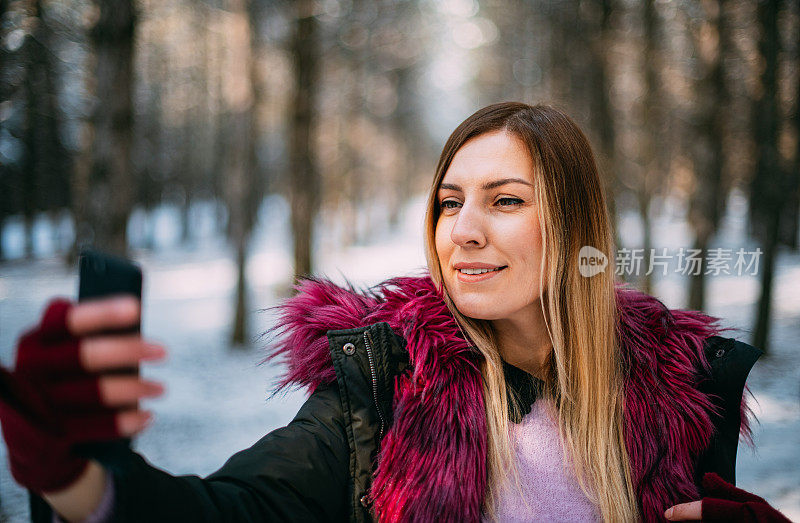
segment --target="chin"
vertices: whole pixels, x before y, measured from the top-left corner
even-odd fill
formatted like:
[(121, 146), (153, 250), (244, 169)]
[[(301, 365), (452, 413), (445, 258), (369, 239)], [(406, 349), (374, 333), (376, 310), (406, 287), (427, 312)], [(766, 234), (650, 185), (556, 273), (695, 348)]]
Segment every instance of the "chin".
[(469, 318), (480, 320), (497, 320), (506, 316), (505, 311), (501, 310), (498, 304), (484, 300), (457, 299), (453, 296), (453, 302), (460, 313)]

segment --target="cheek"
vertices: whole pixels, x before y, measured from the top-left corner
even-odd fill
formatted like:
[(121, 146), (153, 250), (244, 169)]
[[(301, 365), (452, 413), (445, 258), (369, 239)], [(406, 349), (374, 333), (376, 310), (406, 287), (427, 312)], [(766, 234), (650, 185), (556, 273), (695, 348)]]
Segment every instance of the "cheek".
[(507, 232), (505, 244), (509, 250), (508, 254), (512, 263), (516, 262), (515, 281), (516, 295), (531, 298), (538, 297), (541, 291), (539, 286), (546, 287), (546, 282), (540, 278), (546, 279), (546, 267), (542, 267), (544, 253), (542, 242), (541, 231), (538, 218), (530, 218)]
[(538, 267), (542, 253), (542, 244), (541, 231), (538, 220), (534, 218), (529, 218), (518, 222), (505, 229), (502, 234), (503, 242), (509, 251), (513, 252), (514, 257), (519, 260), (523, 260), (528, 264), (535, 263)]
[(450, 239), (449, 231), (446, 230), (446, 227), (440, 219), (435, 229), (434, 242), (440, 264), (442, 265), (442, 269), (444, 269), (453, 245), (452, 241)]
[(531, 273), (536, 274), (535, 281), (532, 281), (533, 292), (538, 296), (541, 291), (540, 286), (546, 287), (546, 259), (543, 247), (542, 234), (538, 218), (532, 221), (530, 231), (526, 236), (525, 242), (519, 245), (523, 245), (526, 250)]
[(537, 215), (534, 215), (531, 220), (527, 235), (529, 248), (539, 254), (541, 254), (542, 244), (542, 229)]

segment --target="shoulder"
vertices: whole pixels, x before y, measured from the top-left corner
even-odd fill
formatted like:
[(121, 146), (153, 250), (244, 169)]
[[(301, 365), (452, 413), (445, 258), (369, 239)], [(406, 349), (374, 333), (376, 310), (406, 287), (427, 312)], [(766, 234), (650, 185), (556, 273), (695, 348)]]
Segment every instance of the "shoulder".
[(736, 339), (719, 336), (710, 336), (704, 340), (704, 351), (708, 365), (698, 386), (701, 391), (709, 395), (716, 411), (711, 416), (714, 426), (714, 433), (708, 448), (700, 455), (695, 472), (695, 481), (699, 488), (702, 484), (702, 476), (708, 472), (715, 472), (728, 482), (735, 484), (735, 469), (738, 444), (741, 434), (748, 438), (750, 431), (747, 416), (747, 399), (744, 393), (747, 377), (754, 364), (763, 353), (758, 348)]
[(706, 386), (708, 392), (718, 395), (724, 400), (738, 403), (742, 395), (744, 385), (748, 375), (754, 364), (763, 353), (760, 349), (739, 340), (715, 335), (704, 339), (704, 351), (709, 367)]

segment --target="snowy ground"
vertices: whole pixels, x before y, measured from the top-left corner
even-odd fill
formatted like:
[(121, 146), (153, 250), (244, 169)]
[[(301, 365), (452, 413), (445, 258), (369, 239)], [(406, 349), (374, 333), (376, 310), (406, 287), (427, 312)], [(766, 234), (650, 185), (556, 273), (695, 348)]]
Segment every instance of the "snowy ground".
[[(203, 234), (194, 248), (168, 247), (175, 230), (168, 208), (156, 224), (163, 246), (156, 252), (136, 255), (145, 272), (143, 331), (146, 336), (165, 343), (171, 354), (166, 362), (145, 366), (143, 375), (166, 383), (166, 396), (147, 403), (156, 416), (152, 427), (135, 442), (136, 449), (157, 466), (176, 474), (207, 474), (220, 467), (231, 453), (246, 447), (271, 430), (289, 422), (304, 398), (297, 392), (265, 402), (269, 389), (281, 369), (258, 364), (263, 354), (256, 335), (270, 325), (269, 314), (257, 310), (277, 303), (291, 275), (284, 206), (278, 201), (264, 210), (249, 266), (254, 344), (244, 349), (230, 348), (226, 340), (235, 276), (230, 250), (218, 238)], [(800, 520), (800, 291), (800, 255), (785, 253), (779, 258), (771, 355), (756, 363), (748, 382), (756, 398), (755, 411), (761, 422), (754, 427), (755, 452), (740, 446), (738, 461), (738, 485), (763, 496), (792, 519)], [(357, 283), (375, 283), (389, 276), (414, 272), (424, 264), (420, 235), (422, 211), (420, 201), (408, 207), (402, 231), (373, 245), (344, 249), (337, 247), (337, 228), (322, 225), (318, 232), (318, 272), (341, 282), (344, 276)], [(32, 263), (12, 262), (0, 266), (0, 362), (10, 365), (15, 339), (37, 317), (48, 298), (54, 295), (75, 296), (78, 279), (55, 259), (47, 258)], [(759, 283), (752, 276), (720, 277), (710, 278), (708, 312), (726, 319), (725, 324), (743, 329), (738, 336), (747, 342)], [(6, 466), (5, 447), (0, 445), (0, 521), (26, 521), (27, 503), (25, 492), (14, 484)], [(655, 229), (664, 247), (688, 246), (686, 227), (673, 217), (674, 210), (667, 206)], [(751, 247), (742, 237), (741, 207), (734, 201), (719, 245)], [(683, 280), (671, 277), (659, 281), (656, 294), (672, 307), (683, 305)], [(627, 244), (634, 245), (638, 233), (633, 219), (625, 220), (622, 231)], [(6, 247), (13, 247), (15, 230), (6, 233)], [(45, 238), (40, 248), (46, 253)]]

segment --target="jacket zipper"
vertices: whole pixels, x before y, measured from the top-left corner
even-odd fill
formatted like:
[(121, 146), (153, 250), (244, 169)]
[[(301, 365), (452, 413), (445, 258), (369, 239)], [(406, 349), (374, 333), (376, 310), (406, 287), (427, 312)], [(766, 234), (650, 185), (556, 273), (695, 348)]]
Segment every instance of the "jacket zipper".
[(366, 329), (363, 333), (371, 373), (373, 394), (375, 404), (380, 420), (380, 437), (382, 440), (385, 423), (385, 420), (378, 399), (377, 377), (375, 367), (372, 349), (371, 336)]

